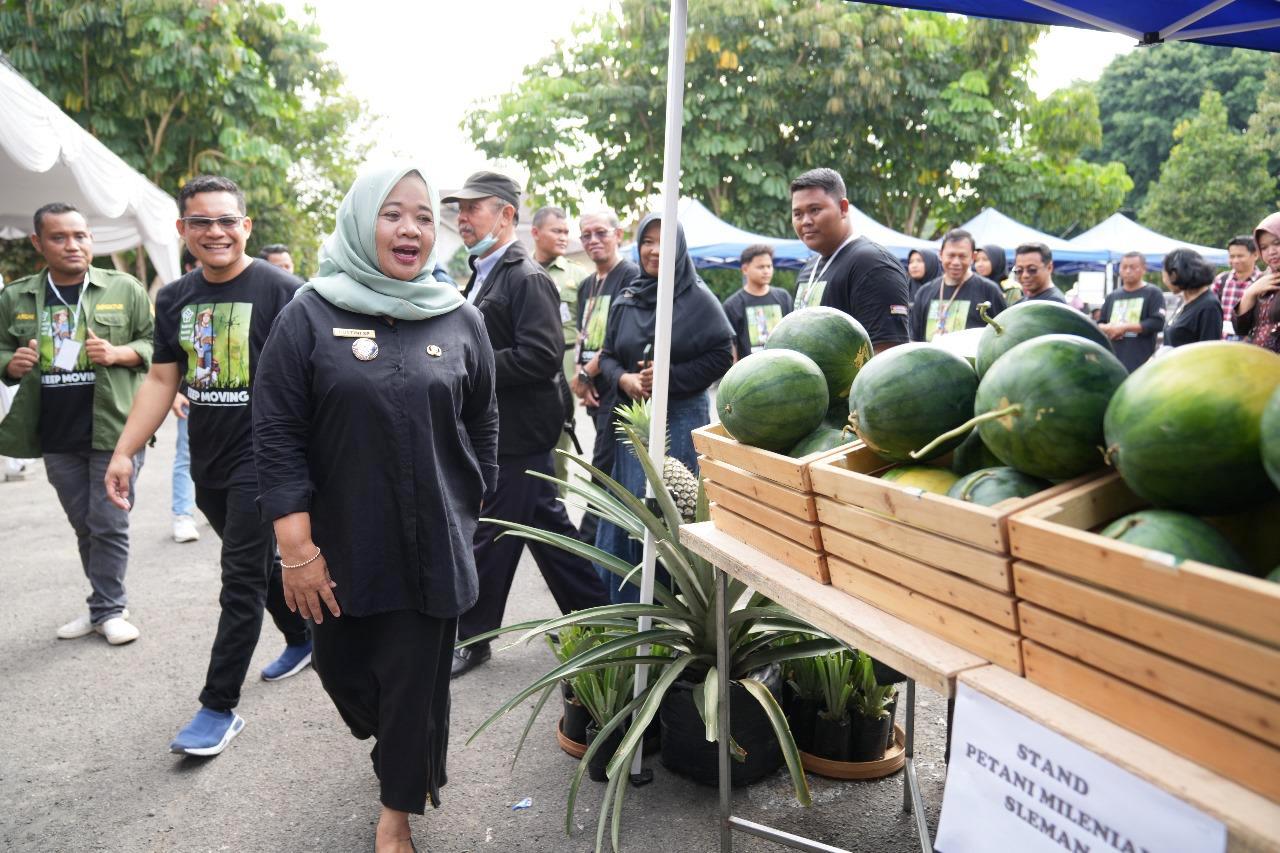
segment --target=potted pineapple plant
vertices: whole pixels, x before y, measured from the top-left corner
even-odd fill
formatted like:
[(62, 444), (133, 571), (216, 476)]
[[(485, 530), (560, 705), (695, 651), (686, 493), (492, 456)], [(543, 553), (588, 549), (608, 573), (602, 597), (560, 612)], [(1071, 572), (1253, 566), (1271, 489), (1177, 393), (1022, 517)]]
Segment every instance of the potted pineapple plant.
[(850, 759), (854, 761), (876, 761), (882, 759), (892, 739), (893, 716), (889, 708), (897, 695), (893, 684), (880, 685), (876, 680), (872, 660), (865, 652), (858, 651), (854, 665), (853, 675), (856, 686), (851, 705), (853, 727), (850, 743)]
[(849, 707), (855, 690), (852, 678), (855, 659), (848, 651), (842, 650), (814, 658), (813, 663), (824, 707), (817, 711), (813, 733), (813, 750), (816, 755), (834, 761), (846, 762), (850, 760), (850, 745), (852, 725)]
[[(606, 830), (612, 850), (620, 850), (621, 812), (630, 765), (644, 734), (680, 681), (686, 684), (706, 744), (728, 736), (735, 759), (745, 761), (747, 747), (736, 739), (740, 733), (736, 716), (732, 733), (718, 731), (719, 678), (729, 678), (737, 693), (759, 707), (789, 773), (797, 799), (806, 806), (811, 800), (800, 756), (773, 691), (760, 677), (780, 661), (824, 654), (841, 648), (840, 644), (733, 579), (728, 582), (725, 601), (729, 612), (728, 672), (717, 669), (715, 617), (719, 595), (714, 567), (679, 543), (678, 529), (685, 519), (677, 500), (646, 452), (637, 454), (655, 498), (652, 507), (584, 459), (564, 453), (569, 463), (583, 469), (591, 480), (559, 479), (531, 472), (562, 485), (588, 512), (617, 525), (636, 541), (651, 533), (667, 580), (654, 583), (654, 604), (610, 604), (548, 619), (507, 626), (469, 640), (477, 643), (514, 631), (519, 643), (575, 625), (612, 629), (609, 638), (555, 665), (508, 699), (471, 735), (470, 742), (531, 697), (538, 697), (524, 735), (560, 680), (613, 667), (661, 666), (640, 694), (630, 699), (601, 726), (570, 783), (565, 823), (566, 833), (572, 832), (574, 807), (588, 764), (617, 730), (625, 732), (605, 767), (607, 779), (596, 829), (596, 853), (606, 850)], [(486, 519), (507, 528), (506, 533), (561, 548), (602, 566), (626, 583), (638, 584), (640, 567), (574, 538), (498, 519)], [(633, 446), (643, 445), (636, 428), (627, 422), (621, 429)], [(777, 640), (797, 633), (804, 638), (780, 647)], [(652, 653), (654, 643), (670, 648), (671, 657)], [(705, 499), (698, 498), (696, 515), (705, 517)]]

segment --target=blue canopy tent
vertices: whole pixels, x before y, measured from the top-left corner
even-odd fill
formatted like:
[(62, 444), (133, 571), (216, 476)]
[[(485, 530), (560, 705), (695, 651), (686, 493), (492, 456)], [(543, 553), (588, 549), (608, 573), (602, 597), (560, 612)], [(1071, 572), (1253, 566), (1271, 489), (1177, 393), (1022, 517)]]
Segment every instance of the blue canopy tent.
[(1084, 250), (1097, 250), (1108, 254), (1107, 262), (1117, 262), (1127, 252), (1138, 251), (1143, 254), (1149, 266), (1158, 268), (1165, 254), (1177, 248), (1190, 248), (1201, 254), (1207, 261), (1216, 266), (1226, 266), (1228, 262), (1226, 250), (1183, 242), (1160, 234), (1145, 227), (1120, 213), (1117, 213), (1069, 241), (1070, 246)]
[(1025, 243), (1043, 243), (1051, 249), (1055, 266), (1060, 272), (1071, 272), (1086, 268), (1100, 269), (1108, 262), (1108, 252), (1073, 245), (1068, 241), (1040, 231), (1015, 220), (994, 208), (984, 208), (980, 213), (960, 226), (972, 234), (977, 245), (995, 244), (1004, 248), (1007, 260), (1012, 264), (1016, 247)]

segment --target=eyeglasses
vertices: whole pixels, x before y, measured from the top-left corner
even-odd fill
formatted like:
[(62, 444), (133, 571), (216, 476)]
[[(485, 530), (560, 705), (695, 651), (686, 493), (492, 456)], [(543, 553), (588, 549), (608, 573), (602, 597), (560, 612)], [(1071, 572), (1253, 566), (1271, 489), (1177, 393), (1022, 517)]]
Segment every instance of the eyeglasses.
[(247, 216), (223, 216), (218, 218), (200, 217), (183, 217), (180, 221), (186, 223), (187, 227), (196, 231), (205, 231), (210, 229), (215, 223), (222, 229), (227, 231), (235, 229)]
[(1035, 276), (1039, 273), (1042, 268), (1038, 266), (1029, 266), (1027, 267), (1016, 267), (1012, 270), (1012, 274), (1016, 277), (1020, 278), (1024, 275)]
[(580, 235), (580, 242), (585, 244), (594, 240), (604, 241), (612, 232), (604, 229), (599, 229), (590, 231), (583, 231)]

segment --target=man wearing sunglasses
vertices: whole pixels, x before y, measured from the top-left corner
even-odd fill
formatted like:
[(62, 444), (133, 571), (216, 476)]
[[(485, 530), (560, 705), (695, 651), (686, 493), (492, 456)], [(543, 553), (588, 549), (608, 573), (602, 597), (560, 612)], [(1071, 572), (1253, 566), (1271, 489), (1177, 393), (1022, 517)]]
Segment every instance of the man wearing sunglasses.
[(1064, 295), (1052, 282), (1053, 263), (1051, 249), (1040, 242), (1019, 245), (1015, 251), (1015, 266), (1012, 272), (1022, 289), (1024, 298), (1028, 300), (1037, 300), (1052, 301), (1066, 304), (1067, 300)]
[(272, 525), (259, 519), (251, 421), (254, 369), (276, 316), (291, 301), (300, 281), (277, 267), (244, 254), (252, 229), (242, 191), (232, 180), (216, 176), (199, 176), (180, 189), (177, 231), (201, 266), (160, 290), (156, 302), (155, 343), (152, 367), (138, 393), (106, 475), (107, 493), (117, 505), (127, 508), (132, 497), (127, 477), (129, 460), (161, 425), (183, 380), (189, 402), (190, 473), (196, 487), (196, 503), (222, 541), (220, 615), (198, 711), (170, 744), (170, 752), (201, 756), (218, 755), (245, 725), (234, 709), (259, 636), (265, 605), (288, 643), (283, 654), (261, 672), (265, 680), (277, 680), (297, 673), (311, 662), (311, 642), (305, 621), (285, 605)]
[[(575, 374), (571, 388), (583, 404), (596, 427), (591, 464), (604, 472), (612, 471), (616, 440), (612, 424), (613, 393), (609, 384), (601, 375), (599, 352), (603, 345), (610, 308), (615, 296), (639, 276), (639, 268), (619, 253), (623, 233), (617, 214), (608, 208), (582, 215), (580, 222), (580, 241), (596, 269), (579, 283), (576, 307), (577, 340), (574, 349)], [(584, 516), (580, 531), (582, 540), (593, 544), (598, 519), (589, 513)]]

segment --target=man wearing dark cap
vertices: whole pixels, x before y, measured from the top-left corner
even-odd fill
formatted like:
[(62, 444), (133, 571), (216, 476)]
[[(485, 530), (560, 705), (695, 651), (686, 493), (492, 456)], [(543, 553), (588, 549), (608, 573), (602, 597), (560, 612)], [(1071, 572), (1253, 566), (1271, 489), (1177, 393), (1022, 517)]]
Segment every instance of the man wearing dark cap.
[[(463, 295), (482, 312), (495, 357), (499, 419), (499, 474), (496, 490), (484, 498), (484, 515), (578, 538), (552, 483), (525, 473), (531, 471), (554, 475), (552, 453), (563, 427), (563, 408), (557, 384), (563, 350), (558, 291), (549, 276), (516, 239), (516, 223), (521, 187), (509, 176), (486, 170), (470, 176), (463, 187), (441, 200), (459, 204), (458, 226), (473, 271)], [(562, 613), (609, 602), (607, 591), (590, 563), (558, 549), (509, 536), (498, 538), (504, 529), (492, 523), (480, 523), (474, 541), (479, 591), (477, 602), (459, 618), (458, 634), (461, 641), (499, 627), (520, 557), (526, 543)], [(451, 675), (457, 677), (484, 663), (491, 656), (488, 642), (455, 651)]]

